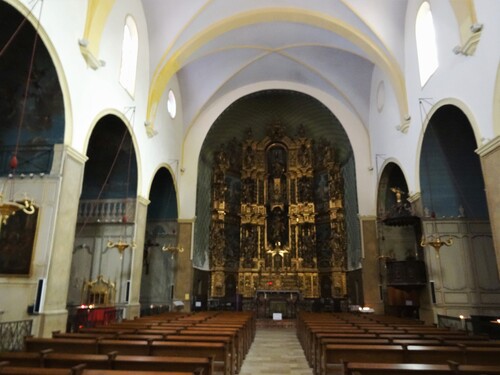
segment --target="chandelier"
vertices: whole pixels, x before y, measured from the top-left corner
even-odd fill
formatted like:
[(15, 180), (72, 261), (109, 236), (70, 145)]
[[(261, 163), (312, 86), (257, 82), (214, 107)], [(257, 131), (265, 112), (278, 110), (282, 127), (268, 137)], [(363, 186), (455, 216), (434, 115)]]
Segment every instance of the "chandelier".
[(174, 230), (172, 230), (172, 234), (175, 238), (176, 245), (168, 244), (164, 244), (162, 247), (162, 251), (170, 253), (172, 256), (172, 258), (174, 254), (182, 253), (184, 252), (184, 248), (181, 246), (179, 246), (177, 232), (174, 228)]
[[(19, 148), (21, 130), (22, 130), (27, 106), (29, 91), (33, 73), (33, 69), (38, 38), (38, 31), (40, 24), (41, 13), (42, 7), (40, 7), (40, 13), (38, 17), (33, 45), (26, 83), (24, 87), (24, 93), (21, 102), (21, 110), (19, 122), (17, 128), (17, 132), (15, 148), (9, 164), (12, 171), (8, 176), (8, 180), (13, 180), (14, 174), (18, 166), (18, 161), (17, 156)], [(14, 184), (12, 181), (11, 186), (11, 196), (9, 200), (4, 199), (5, 184), (3, 191), (0, 192), (0, 232), (3, 225), (7, 224), (9, 218), (17, 212), (21, 211), (29, 215), (34, 214), (36, 210), (34, 206), (33, 200), (29, 199), (25, 193), (24, 198), (17, 201), (14, 198)], [(10, 38), (0, 51), (0, 55), (2, 55), (10, 45), (14, 38), (17, 32), (17, 30)], [(38, 0), (33, 7), (38, 3)], [(31, 14), (32, 10), (29, 11)]]
[(444, 240), (441, 238), (443, 237), (438, 234), (433, 234), (427, 237), (423, 236), (422, 236), (420, 244), (422, 247), (429, 246), (433, 247), (435, 250), (437, 254), (438, 257), (439, 255), (439, 251), (442, 246), (451, 246), (453, 243), (453, 239), (449, 235), (448, 239)]
[(14, 200), (8, 201), (4, 201), (3, 193), (0, 193), (0, 232), (3, 225), (7, 224), (9, 217), (16, 214), (16, 212), (21, 210), (25, 213), (29, 215), (34, 214), (35, 210), (33, 203), (29, 198), (25, 198), (20, 202), (12, 201)]
[(164, 245), (162, 248), (162, 251), (166, 252), (175, 253), (180, 253), (184, 252), (184, 248), (181, 246)]
[(132, 249), (136, 249), (136, 245), (134, 241), (130, 243), (124, 242), (120, 236), (120, 238), (118, 242), (114, 242), (110, 240), (109, 240), (107, 244), (107, 248), (115, 248), (119, 251), (121, 259), (123, 256), (124, 251), (129, 247)]

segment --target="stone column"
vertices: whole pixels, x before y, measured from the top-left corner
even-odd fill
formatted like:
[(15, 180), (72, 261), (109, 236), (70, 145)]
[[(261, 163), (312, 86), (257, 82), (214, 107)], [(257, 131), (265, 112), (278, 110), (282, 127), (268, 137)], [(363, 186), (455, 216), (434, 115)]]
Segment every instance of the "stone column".
[(135, 227), (134, 239), (136, 246), (132, 251), (132, 255), (129, 297), (128, 305), (126, 307), (125, 318), (130, 319), (140, 316), (140, 306), (139, 302), (140, 290), (143, 266), (143, 256), (147, 218), (147, 208), (150, 202), (149, 200), (141, 196), (138, 196), (136, 202)]
[(84, 166), (87, 157), (67, 146), (57, 146), (55, 148), (53, 168), (50, 174), (61, 177), (57, 211), (53, 228), (53, 243), (50, 256), (50, 262), (47, 268), (45, 287), (45, 296), (43, 306), (43, 310), (40, 314), (38, 335), (44, 337), (50, 337), (53, 331), (57, 330), (66, 331), (67, 318), (68, 314), (66, 307), (75, 234), (79, 202), (83, 180)]
[(362, 238), (363, 257), (362, 264), (363, 293), (364, 297), (364, 305), (372, 308), (379, 314), (384, 313), (384, 309), (383, 302), (380, 297), (379, 287), (380, 283), (379, 258), (378, 260), (379, 253), (377, 239), (377, 231), (376, 216), (362, 216), (360, 219), (360, 223)]
[(480, 157), (485, 185), (487, 202), (489, 212), (490, 222), (495, 250), (497, 265), (497, 269), (500, 275), (500, 172), (500, 136), (498, 136), (486, 144), (478, 148), (476, 152)]
[(193, 270), (192, 261), (192, 242), (193, 220), (179, 220), (179, 242), (179, 246), (184, 247), (184, 252), (175, 255), (174, 276), (174, 301), (182, 301), (184, 305), (183, 311), (190, 311), (191, 307)]

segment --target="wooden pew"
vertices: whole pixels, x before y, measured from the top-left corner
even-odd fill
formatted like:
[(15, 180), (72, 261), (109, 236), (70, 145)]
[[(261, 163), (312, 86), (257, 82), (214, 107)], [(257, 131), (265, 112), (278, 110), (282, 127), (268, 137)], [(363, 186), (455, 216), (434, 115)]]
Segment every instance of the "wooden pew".
[(24, 343), (25, 347), (24, 350), (30, 352), (40, 352), (47, 349), (51, 349), (57, 352), (70, 353), (75, 353), (98, 354), (97, 340), (83, 339), (76, 339), (42, 338), (26, 337)]
[(201, 369), (199, 369), (192, 372), (180, 372), (174, 371), (176, 372), (168, 371), (138, 371), (116, 370), (84, 370), (81, 375), (205, 375)]
[(403, 362), (408, 363), (444, 364), (447, 361), (454, 361), (458, 363), (465, 363), (465, 353), (464, 349), (457, 346), (437, 346), (415, 345), (410, 345), (405, 348), (405, 357)]
[(465, 359), (464, 363), (467, 364), (495, 365), (500, 365), (500, 347), (484, 347), (468, 346), (463, 349), (465, 349)]
[(81, 374), (81, 372), (75, 372), (70, 369), (48, 369), (44, 368), (22, 367), (15, 367), (6, 365), (0, 367), (0, 374), (5, 375), (72, 375)]
[(120, 335), (119, 334), (115, 332), (99, 333), (84, 333), (76, 332), (68, 333), (57, 331), (53, 331), (52, 334), (52, 338), (62, 338), (66, 339), (70, 338), (75, 339), (89, 339), (110, 338), (116, 338)]
[(478, 365), (462, 365), (450, 363), (446, 364), (400, 364), (378, 363), (344, 363), (344, 375), (425, 375), (465, 374), (472, 375), (500, 375), (500, 366)]
[(137, 356), (117, 355), (113, 361), (113, 369), (122, 370), (158, 371), (160, 369), (167, 369), (170, 371), (198, 371), (202, 370), (203, 375), (214, 375), (214, 357), (172, 356)]
[(144, 356), (151, 355), (151, 343), (154, 341), (138, 340), (116, 340), (105, 339), (97, 341), (98, 348), (97, 352), (100, 354), (105, 354), (111, 352), (117, 352), (123, 355), (137, 355)]
[(10, 367), (28, 367), (28, 365), (25, 359), (29, 361), (33, 360), (29, 365), (32, 369), (43, 368), (49, 368), (53, 369), (70, 368), (80, 365), (85, 365), (85, 369), (98, 369), (102, 370), (111, 369), (159, 371), (167, 370), (172, 371), (193, 372), (197, 371), (206, 375), (214, 375), (214, 361), (213, 357), (195, 357), (191, 356), (187, 357), (173, 356), (135, 356), (119, 355), (115, 352), (107, 355), (101, 354), (86, 354), (64, 353), (57, 353), (50, 351), (45, 353), (16, 352), (13, 361), (8, 361)]
[(198, 342), (221, 342), (227, 345), (229, 349), (230, 358), (232, 367), (234, 372), (238, 372), (239, 370), (235, 345), (233, 338), (229, 336), (225, 336), (189, 335), (170, 335), (165, 338), (168, 340), (175, 341)]
[(319, 371), (322, 375), (329, 373), (329, 369), (331, 364), (337, 365), (343, 362), (374, 362), (374, 361), (382, 363), (405, 363), (405, 351), (403, 347), (399, 345), (343, 345), (329, 344), (322, 347), (323, 352), (321, 356), (321, 363)]
[(42, 356), (40, 352), (0, 352), (0, 362), (9, 362), (9, 366), (14, 366), (35, 367), (42, 367)]
[(113, 369), (113, 360), (117, 353), (103, 354), (85, 354), (63, 353), (57, 353), (51, 352), (43, 355), (42, 362), (42, 367), (49, 368), (69, 368), (81, 364), (85, 364), (86, 369)]
[(237, 367), (233, 364), (230, 349), (229, 340), (225, 343), (220, 341), (216, 342), (203, 342), (195, 341), (191, 342), (181, 341), (156, 341), (134, 340), (117, 340), (105, 339), (99, 340), (85, 339), (81, 340), (75, 339), (64, 339), (54, 338), (50, 339), (40, 338), (26, 338), (25, 343), (26, 347), (26, 351), (34, 352), (38, 352), (49, 349), (59, 353), (105, 354), (111, 352), (117, 352), (123, 355), (137, 355), (141, 356), (156, 355), (177, 355), (184, 356), (205, 357), (214, 356), (215, 360), (223, 368), (226, 375), (233, 375)]
[(229, 349), (227, 344), (220, 342), (216, 342), (212, 343), (208, 342), (195, 342), (173, 341), (154, 341), (150, 348), (152, 356), (178, 356), (213, 357), (215, 361), (214, 367), (216, 367), (216, 371), (220, 366), (223, 370), (224, 375), (234, 375), (234, 369), (231, 365), (231, 361), (229, 353)]
[(136, 332), (129, 334), (122, 334), (118, 335), (121, 336), (128, 335), (126, 336), (135, 335), (159, 335), (164, 336), (169, 335), (176, 334), (181, 330), (177, 329), (171, 329), (156, 328), (152, 329), (141, 329), (136, 331)]
[(382, 363), (352, 362), (343, 363), (344, 369), (343, 375), (424, 375), (449, 375), (454, 374), (449, 365), (443, 364), (422, 364)]
[(55, 369), (51, 369), (31, 367), (15, 366), (11, 366), (8, 361), (2, 361), (0, 364), (0, 374), (7, 375), (81, 375), (82, 371), (85, 366), (80, 364), (71, 368)]
[(192, 372), (183, 372), (161, 371), (138, 371), (116, 370), (84, 370), (81, 375), (205, 375), (201, 369), (199, 369)]
[(244, 347), (241, 339), (237, 332), (233, 330), (229, 331), (213, 330), (208, 330), (204, 329), (198, 330), (194, 329), (181, 330), (178, 334), (184, 336), (214, 336), (218, 337), (219, 336), (223, 336), (230, 337), (233, 341), (235, 345), (236, 356), (237, 364), (238, 369), (241, 368), (242, 362), (245, 356), (246, 352), (244, 352)]

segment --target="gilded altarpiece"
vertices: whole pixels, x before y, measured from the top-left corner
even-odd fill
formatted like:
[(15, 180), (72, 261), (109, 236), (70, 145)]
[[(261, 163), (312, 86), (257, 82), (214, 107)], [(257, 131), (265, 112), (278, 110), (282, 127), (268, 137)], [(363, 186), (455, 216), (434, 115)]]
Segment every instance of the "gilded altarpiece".
[(243, 141), (233, 140), (220, 148), (214, 155), (212, 174), (212, 208), (209, 249), (210, 253), (211, 286), (210, 293), (212, 298), (229, 297), (239, 294), (246, 298), (254, 298), (257, 291), (297, 291), (303, 298), (342, 297), (346, 294), (345, 272), (346, 268), (346, 236), (343, 201), (344, 187), (341, 166), (336, 160), (335, 151), (330, 142), (323, 139), (316, 140), (308, 137), (306, 126), (300, 126), (293, 137), (289, 135), (285, 126), (280, 123), (268, 125), (267, 136), (255, 139), (250, 129)]

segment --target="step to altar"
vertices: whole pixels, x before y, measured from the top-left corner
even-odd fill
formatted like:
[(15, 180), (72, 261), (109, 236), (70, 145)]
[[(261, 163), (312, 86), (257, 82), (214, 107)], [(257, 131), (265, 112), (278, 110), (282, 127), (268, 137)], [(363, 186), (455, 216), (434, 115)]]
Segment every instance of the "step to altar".
[(268, 318), (270, 319), (257, 319), (257, 323), (256, 324), (257, 328), (295, 328), (296, 326), (296, 320), (294, 319), (272, 320), (274, 319)]

